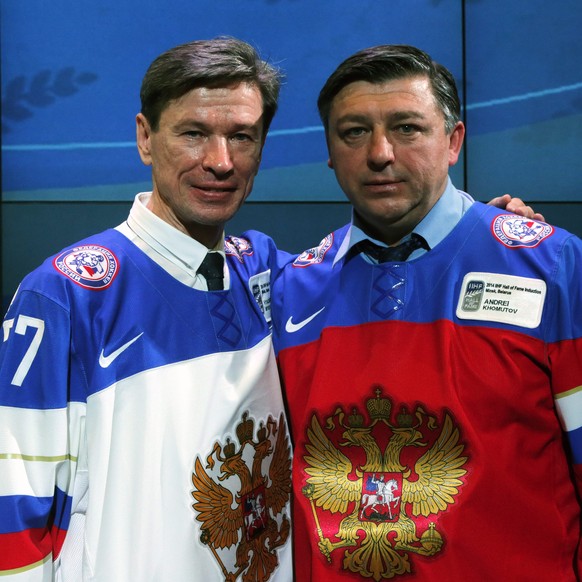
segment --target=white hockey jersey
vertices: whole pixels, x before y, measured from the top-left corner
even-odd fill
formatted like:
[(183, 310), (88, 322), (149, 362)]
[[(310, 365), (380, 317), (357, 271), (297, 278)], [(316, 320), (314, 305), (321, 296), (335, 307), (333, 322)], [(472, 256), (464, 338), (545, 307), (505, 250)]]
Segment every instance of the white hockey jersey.
[(268, 302), (268, 263), (271, 242), (258, 236), (256, 247), (241, 238), (225, 241), (231, 282), (229, 290), (212, 292), (197, 291), (176, 280), (117, 230), (109, 230), (67, 249), (47, 261), (23, 281), (5, 317), (0, 355), (0, 578), (17, 581), (174, 582), (222, 580), (292, 580), (289, 505), (291, 485), (291, 450), (269, 327), (259, 304)]

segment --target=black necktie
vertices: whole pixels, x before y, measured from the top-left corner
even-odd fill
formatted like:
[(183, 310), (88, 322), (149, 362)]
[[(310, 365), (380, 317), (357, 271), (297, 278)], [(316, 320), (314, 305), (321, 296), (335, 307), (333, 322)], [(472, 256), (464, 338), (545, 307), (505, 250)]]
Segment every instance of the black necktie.
[(223, 286), (224, 266), (224, 258), (219, 252), (208, 252), (197, 272), (203, 276), (207, 282), (208, 290), (212, 291), (217, 290), (221, 290), (225, 287)]
[(389, 262), (404, 262), (415, 249), (424, 248), (429, 250), (429, 246), (423, 237), (413, 232), (411, 237), (404, 242), (398, 245), (390, 247), (382, 247), (374, 243), (367, 239), (359, 242), (352, 248), (355, 254), (362, 252), (380, 263)]

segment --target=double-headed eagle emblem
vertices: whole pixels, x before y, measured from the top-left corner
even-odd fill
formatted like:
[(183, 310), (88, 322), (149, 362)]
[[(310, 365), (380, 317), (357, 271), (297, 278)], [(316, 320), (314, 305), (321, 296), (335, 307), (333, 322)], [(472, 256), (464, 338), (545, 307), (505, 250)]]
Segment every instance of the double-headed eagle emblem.
[[(387, 398), (381, 398), (381, 388), (376, 387), (376, 397), (368, 400), (366, 406), (370, 421), (366, 426), (363, 416), (355, 410), (347, 418), (341, 407), (328, 419), (324, 430), (314, 414), (307, 432), (305, 472), (308, 476), (303, 491), (311, 506), (319, 539), (319, 549), (330, 563), (335, 550), (344, 549), (342, 568), (377, 581), (412, 571), (408, 553), (430, 556), (438, 553), (443, 545), (443, 538), (436, 528), (436, 517), (452, 505), (462, 485), (467, 457), (462, 455), (465, 446), (459, 443), (459, 432), (448, 413), (444, 413), (440, 428), (435, 417), (429, 415), (418, 405), (412, 415), (403, 408), (392, 424), (392, 402)], [(329, 514), (337, 514), (340, 518), (337, 534), (329, 524), (338, 523)], [(333, 532), (328, 538), (323, 534), (322, 522), (327, 533)]]
[[(208, 546), (222, 571), (225, 581), (234, 582), (241, 574), (245, 581), (262, 582), (268, 580), (278, 564), (276, 549), (282, 546), (289, 536), (290, 524), (285, 509), (290, 499), (291, 485), (291, 454), (289, 440), (283, 415), (276, 421), (269, 417), (265, 426), (262, 422), (255, 438), (254, 423), (245, 413), (236, 430), (239, 448), (227, 438), (226, 444), (215, 443), (205, 468), (198, 457), (195, 462), (195, 469), (192, 475), (194, 507), (198, 514), (196, 519), (202, 523), (201, 541)], [(226, 564), (224, 551), (236, 545), (234, 564)], [(220, 483), (230, 479), (230, 489)], [(268, 465), (267, 476), (263, 472)]]

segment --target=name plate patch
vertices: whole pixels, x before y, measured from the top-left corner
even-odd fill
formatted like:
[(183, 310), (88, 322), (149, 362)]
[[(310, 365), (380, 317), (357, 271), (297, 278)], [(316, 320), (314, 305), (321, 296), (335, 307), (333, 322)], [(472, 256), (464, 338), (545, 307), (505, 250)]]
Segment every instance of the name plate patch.
[(458, 318), (468, 320), (492, 321), (534, 329), (540, 324), (546, 292), (546, 285), (544, 280), (493, 273), (471, 272), (464, 277), (457, 307), (456, 314)]
[(254, 275), (248, 280), (249, 287), (267, 322), (267, 323), (271, 324), (271, 303), (270, 280), (270, 270)]

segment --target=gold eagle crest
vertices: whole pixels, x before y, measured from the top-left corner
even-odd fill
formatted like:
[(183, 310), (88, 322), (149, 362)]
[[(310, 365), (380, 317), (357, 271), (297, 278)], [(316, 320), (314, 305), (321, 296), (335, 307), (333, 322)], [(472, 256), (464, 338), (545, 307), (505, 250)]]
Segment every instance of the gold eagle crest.
[[(198, 514), (196, 518), (202, 525), (201, 541), (209, 548), (217, 562), (227, 582), (233, 582), (242, 575), (244, 581), (263, 582), (268, 580), (278, 564), (277, 549), (287, 542), (290, 531), (290, 525), (285, 509), (290, 499), (291, 489), (291, 450), (283, 413), (276, 422), (271, 416), (265, 424), (261, 423), (255, 438), (253, 421), (245, 413), (236, 429), (238, 448), (228, 438), (225, 445), (216, 442), (203, 467), (201, 460), (197, 457), (192, 477), (194, 502), (192, 506)], [(223, 551), (236, 545), (235, 562), (229, 565)], [(224, 487), (221, 482), (232, 479), (232, 488)], [(264, 466), (268, 464), (268, 476), (263, 474)]]
[[(344, 548), (342, 568), (379, 582), (411, 571), (409, 552), (431, 557), (441, 550), (444, 540), (436, 528), (435, 517), (452, 506), (463, 482), (467, 457), (463, 455), (464, 445), (459, 443), (459, 431), (448, 413), (444, 413), (440, 429), (436, 418), (427, 414), (421, 406), (417, 406), (412, 416), (404, 407), (396, 417), (396, 424), (392, 423), (392, 402), (387, 398), (381, 398), (381, 387), (376, 387), (376, 397), (368, 400), (366, 406), (370, 422), (366, 425), (363, 417), (356, 409), (348, 418), (340, 407), (327, 420), (325, 431), (314, 414), (307, 432), (305, 471), (308, 476), (303, 492), (310, 502), (319, 539), (318, 547), (330, 563), (334, 551)], [(342, 516), (337, 533), (329, 537), (324, 536), (321, 523), (329, 524), (330, 513)]]

